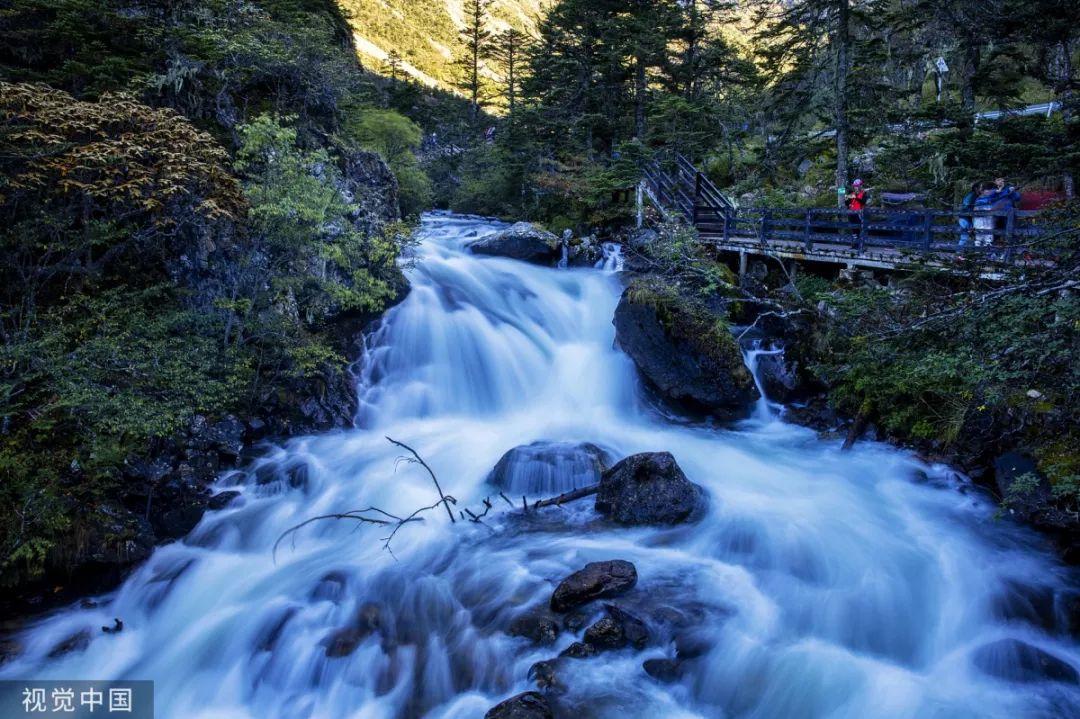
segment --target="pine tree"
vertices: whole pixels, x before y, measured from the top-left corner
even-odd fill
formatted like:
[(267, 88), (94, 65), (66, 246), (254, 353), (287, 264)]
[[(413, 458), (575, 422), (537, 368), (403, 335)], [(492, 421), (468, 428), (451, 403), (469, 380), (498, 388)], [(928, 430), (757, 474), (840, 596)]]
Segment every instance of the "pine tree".
[(491, 34), (487, 27), (489, 10), (493, 0), (465, 0), (464, 6), (465, 16), (465, 26), (460, 32), (465, 51), (457, 62), (460, 74), (458, 86), (470, 100), (470, 120), (474, 125), (478, 119), (480, 111), (487, 103), (481, 70), (485, 59), (489, 57), (491, 50)]
[(383, 74), (387, 76), (395, 82), (401, 79), (402, 71), (402, 59), (400, 53), (396, 50), (390, 50), (387, 56), (383, 63)]
[(516, 108), (516, 103), (519, 93), (521, 80), (520, 76), (523, 57), (527, 49), (527, 35), (513, 28), (509, 28), (494, 37), (491, 46), (490, 57), (500, 65), (502, 72), (503, 86), (502, 91), (507, 103), (507, 109), (512, 115)]

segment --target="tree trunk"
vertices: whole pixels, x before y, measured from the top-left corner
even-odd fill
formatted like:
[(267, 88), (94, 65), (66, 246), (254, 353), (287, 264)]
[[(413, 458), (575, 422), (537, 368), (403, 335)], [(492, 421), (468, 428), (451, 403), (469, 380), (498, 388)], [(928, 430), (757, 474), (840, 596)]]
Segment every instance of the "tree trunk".
[(837, 160), (836, 171), (837, 203), (841, 208), (845, 205), (839, 189), (847, 187), (848, 178), (849, 130), (848, 105), (848, 78), (851, 63), (850, 52), (850, 13), (849, 0), (838, 0), (836, 36), (836, 62), (834, 87), (835, 135)]
[(975, 79), (981, 59), (981, 51), (978, 38), (968, 37), (964, 42), (963, 65), (961, 69), (961, 100), (963, 109), (973, 118), (975, 111)]
[(515, 55), (516, 47), (512, 38), (508, 48), (508, 108), (511, 116), (515, 109)]
[(645, 126), (645, 108), (646, 78), (645, 61), (643, 53), (639, 52), (636, 58), (635, 85), (635, 135), (638, 140), (644, 142)]
[[(1060, 90), (1058, 94), (1065, 127), (1071, 126), (1072, 116), (1073, 88), (1073, 70), (1070, 43), (1066, 39), (1059, 44), (1062, 58), (1062, 70), (1059, 85)], [(1073, 200), (1075, 196), (1075, 183), (1074, 176), (1071, 170), (1067, 168), (1062, 172), (1062, 182), (1065, 195), (1068, 200)]]

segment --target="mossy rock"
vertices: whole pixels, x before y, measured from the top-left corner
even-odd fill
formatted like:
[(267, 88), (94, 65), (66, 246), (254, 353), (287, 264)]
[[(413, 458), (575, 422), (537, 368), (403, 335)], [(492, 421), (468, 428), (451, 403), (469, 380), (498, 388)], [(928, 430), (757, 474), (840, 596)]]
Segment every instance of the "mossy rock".
[(619, 345), (632, 358), (645, 379), (665, 397), (678, 405), (732, 419), (746, 416), (757, 395), (753, 380), (744, 363), (742, 353), (728, 326), (725, 306), (721, 303), (709, 303), (655, 277), (636, 278), (625, 291), (616, 310), (614, 321)]

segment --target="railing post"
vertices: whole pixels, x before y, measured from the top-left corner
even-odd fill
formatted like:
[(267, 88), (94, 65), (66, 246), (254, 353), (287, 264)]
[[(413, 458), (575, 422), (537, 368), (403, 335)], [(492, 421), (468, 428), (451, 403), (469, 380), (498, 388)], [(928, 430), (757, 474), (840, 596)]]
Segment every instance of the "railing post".
[(759, 240), (762, 245), (766, 245), (767, 241), (766, 242), (767, 225), (769, 218), (769, 211), (766, 209), (762, 209), (761, 220), (759, 228)]
[(808, 207), (805, 213), (804, 229), (803, 233), (804, 239), (804, 247), (807, 252), (811, 252), (813, 244), (811, 233), (811, 209)]
[(726, 214), (725, 213), (723, 221), (723, 239), (726, 245), (730, 238), (730, 225), (734, 218)]
[(924, 223), (923, 252), (928, 255), (932, 247), (933, 221), (934, 217), (932, 211), (926, 211), (924, 217)]
[(1009, 207), (1006, 222), (1005, 244), (1004, 261), (1010, 262), (1013, 254), (1013, 237), (1015, 228), (1016, 212), (1016, 207)]
[(864, 250), (866, 243), (867, 236), (866, 215), (866, 210), (864, 209), (859, 211), (858, 215), (860, 224), (858, 246), (857, 250), (861, 255)]
[(697, 225), (698, 219), (698, 207), (701, 194), (701, 172), (695, 172), (694, 187), (693, 197), (692, 224)]

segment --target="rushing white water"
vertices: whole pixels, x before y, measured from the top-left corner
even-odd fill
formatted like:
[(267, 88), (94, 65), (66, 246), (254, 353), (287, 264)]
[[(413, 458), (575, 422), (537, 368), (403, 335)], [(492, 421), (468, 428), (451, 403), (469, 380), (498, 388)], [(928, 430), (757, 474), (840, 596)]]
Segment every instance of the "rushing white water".
[[(927, 467), (900, 451), (870, 443), (842, 453), (837, 445), (767, 415), (730, 430), (670, 422), (644, 405), (632, 363), (614, 347), (612, 316), (621, 288), (617, 275), (597, 269), (559, 270), (467, 254), (465, 243), (497, 226), (474, 218), (428, 215), (409, 296), (370, 338), (361, 373), (360, 430), (294, 440), (259, 461), (248, 479), (223, 478), (221, 488), (239, 488), (243, 495), (226, 509), (208, 514), (186, 540), (159, 549), (123, 586), (92, 609), (72, 608), (49, 617), (25, 632), (23, 655), (0, 669), (3, 678), (155, 679), (159, 718), (479, 717), (499, 699), (533, 688), (527, 670), (581, 636), (563, 631), (554, 647), (538, 647), (505, 632), (511, 620), (530, 607), (546, 606), (555, 582), (590, 561), (622, 557), (637, 565), (639, 585), (620, 602), (649, 618), (669, 606), (691, 620), (678, 629), (656, 622), (651, 646), (564, 662), (557, 715), (583, 717), (941, 717), (1052, 717), (1080, 712), (1075, 684), (1008, 681), (990, 676), (973, 661), (981, 646), (1012, 637), (1080, 667), (1080, 649), (1062, 632), (1056, 604), (1072, 580), (1034, 535), (994, 519), (995, 510), (942, 467)], [(522, 521), (498, 503), (482, 524), (451, 523), (441, 509), (402, 529), (385, 551), (386, 528), (333, 520), (309, 525), (271, 554), (281, 532), (310, 517), (375, 505), (401, 515), (436, 499), (423, 468), (394, 460), (402, 454), (384, 435), (416, 447), (460, 505), (475, 508), (494, 491), (484, 480), (506, 450), (536, 441), (593, 442), (613, 456), (666, 449), (711, 497), (706, 515), (696, 524), (667, 528), (618, 528), (597, 521), (588, 499)], [(642, 672), (644, 658), (674, 656), (676, 644), (698, 647), (675, 683), (660, 684)], [(345, 657), (327, 657), (330, 635), (347, 626), (372, 628)], [(572, 462), (535, 480), (563, 490), (578, 481), (583, 466)], [(58, 642), (87, 627), (94, 633), (88, 649), (49, 659)], [(115, 616), (126, 624), (118, 635), (99, 632)], [(618, 250), (609, 247), (603, 268), (617, 269)], [(998, 668), (1016, 669), (1007, 655)]]

